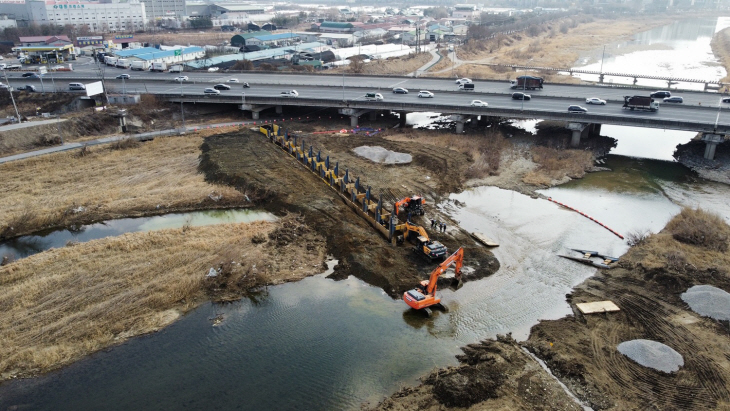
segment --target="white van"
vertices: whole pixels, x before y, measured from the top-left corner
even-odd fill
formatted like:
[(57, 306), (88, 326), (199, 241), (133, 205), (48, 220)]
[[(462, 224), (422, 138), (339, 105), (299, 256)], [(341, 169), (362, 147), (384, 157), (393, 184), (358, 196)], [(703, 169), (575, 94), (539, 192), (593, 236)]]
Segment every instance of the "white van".
[(84, 84), (80, 83), (69, 83), (69, 90), (84, 90), (86, 89)]
[(365, 99), (368, 101), (383, 101), (383, 97), (382, 94), (378, 93), (368, 93), (365, 95)]

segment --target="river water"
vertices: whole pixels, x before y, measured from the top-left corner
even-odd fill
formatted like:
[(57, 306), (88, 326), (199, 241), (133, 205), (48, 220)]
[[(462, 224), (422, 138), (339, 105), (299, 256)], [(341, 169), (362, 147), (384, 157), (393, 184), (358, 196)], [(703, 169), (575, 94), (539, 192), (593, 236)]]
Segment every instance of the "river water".
[[(0, 385), (0, 409), (14, 404), (30, 409), (159, 409), (326, 410), (357, 409), (362, 402), (375, 401), (435, 369), (453, 364), (461, 346), (511, 331), (517, 340), (527, 338), (531, 326), (541, 319), (559, 318), (571, 312), (564, 295), (596, 271), (592, 268), (561, 258), (557, 254), (575, 255), (571, 248), (590, 249), (618, 257), (628, 249), (625, 241), (589, 219), (549, 201), (491, 187), (482, 187), (455, 194), (436, 207), (452, 215), (465, 230), (482, 232), (502, 244), (494, 250), (502, 268), (491, 277), (467, 283), (459, 291), (441, 290), (441, 297), (450, 310), (428, 319), (413, 315), (401, 300), (392, 300), (382, 291), (353, 278), (335, 282), (320, 275), (299, 282), (271, 287), (256, 298), (226, 305), (206, 304), (160, 332), (135, 339), (43, 377), (26, 381), (11, 381)], [(705, 182), (681, 165), (670, 161), (674, 142), (630, 147), (639, 138), (632, 128), (604, 129), (602, 134), (613, 133), (634, 157), (609, 155), (604, 165), (614, 171), (593, 173), (562, 186), (541, 191), (545, 195), (584, 212), (622, 235), (637, 231), (658, 231), (684, 206), (699, 206), (719, 214), (730, 223), (730, 186)], [(211, 319), (222, 314), (223, 322), (215, 327)], [(672, 41), (674, 30), (668, 30), (665, 40)], [(670, 137), (682, 141), (686, 135)], [(647, 141), (656, 135), (648, 132)]]
[(111, 236), (115, 236), (130, 232), (150, 231), (188, 226), (200, 226), (224, 223), (232, 223), (249, 222), (261, 220), (273, 221), (277, 218), (272, 214), (258, 210), (242, 209), (240, 210), (209, 210), (184, 213), (175, 213), (158, 216), (148, 217), (117, 219), (94, 224), (80, 226), (72, 229), (59, 229), (40, 232), (34, 234), (13, 239), (0, 243), (0, 258), (7, 256), (17, 258), (22, 258), (53, 248), (65, 247), (70, 242), (86, 242), (92, 240)]

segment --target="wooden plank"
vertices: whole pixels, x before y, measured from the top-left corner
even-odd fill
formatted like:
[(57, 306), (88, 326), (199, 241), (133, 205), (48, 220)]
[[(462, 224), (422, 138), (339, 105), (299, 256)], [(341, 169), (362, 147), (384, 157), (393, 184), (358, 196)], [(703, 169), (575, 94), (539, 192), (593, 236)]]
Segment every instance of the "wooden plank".
[(620, 311), (619, 307), (615, 305), (612, 301), (597, 301), (599, 302), (581, 303), (576, 304), (577, 308), (584, 314), (598, 313), (605, 312), (611, 312)]
[(495, 247), (499, 246), (499, 244), (493, 241), (483, 234), (481, 233), (476, 232), (472, 232), (471, 234), (476, 240), (485, 245), (491, 247)]

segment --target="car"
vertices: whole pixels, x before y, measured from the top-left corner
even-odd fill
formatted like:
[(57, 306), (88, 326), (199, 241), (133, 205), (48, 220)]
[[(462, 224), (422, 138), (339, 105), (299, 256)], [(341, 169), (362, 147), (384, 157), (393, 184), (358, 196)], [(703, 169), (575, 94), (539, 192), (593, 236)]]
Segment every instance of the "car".
[(593, 97), (595, 98), (587, 98), (585, 102), (588, 104), (606, 105), (606, 100), (600, 99), (601, 98), (597, 98)]
[(568, 108), (568, 112), (573, 113), (587, 113), (588, 111), (587, 109), (581, 106), (577, 105), (570, 105)]
[(382, 95), (383, 94), (372, 92), (370, 93), (366, 93), (365, 98), (366, 101), (383, 101), (384, 99)]
[(722, 103), (730, 103), (730, 97), (725, 97), (723, 98), (722, 99)]
[(205, 88), (204, 90), (204, 94), (220, 94), (220, 91), (213, 88)]
[(232, 79), (228, 79), (227, 82), (232, 83), (239, 83), (239, 80), (236, 78), (230, 78)]
[(288, 91), (284, 91), (280, 93), (280, 96), (283, 97), (298, 97), (299, 95), (297, 91), (295, 90), (290, 90)]
[(396, 87), (392, 89), (392, 92), (395, 94), (408, 94), (408, 90), (402, 87)]
[(667, 91), (656, 91), (652, 93), (651, 92), (650, 97), (655, 98), (662, 98), (671, 97), (671, 92)]
[(471, 101), (470, 105), (474, 107), (487, 107), (488, 105), (488, 103), (480, 100), (475, 100)]
[(219, 71), (219, 68), (217, 67), (211, 67), (206, 71), (211, 72), (215, 72)]
[(0, 70), (6, 70), (4, 69), (8, 66), (7, 65), (3, 63), (1, 64), (0, 65)]
[(471, 84), (472, 82), (472, 80), (467, 78), (456, 79), (456, 84), (460, 84), (458, 85), (465, 84)]
[(9, 70), (18, 70), (22, 68), (22, 66), (18, 64), (10, 64), (4, 69)]
[(31, 85), (27, 85), (23, 86), (20, 86), (16, 89), (19, 90), (23, 90), (29, 92), (36, 92), (36, 90), (35, 86)]
[(117, 76), (116, 75), (116, 79), (129, 79), (131, 78), (130, 74), (128, 74), (124, 73), (126, 74), (121, 74)]
[(188, 76), (179, 76), (175, 78), (175, 81), (180, 82), (188, 81), (189, 80)]
[(668, 103), (683, 103), (683, 97), (677, 96), (673, 96), (671, 97), (667, 97), (663, 99), (663, 102)]
[(519, 100), (531, 100), (531, 95), (520, 92), (516, 92), (512, 94), (512, 99)]
[(435, 94), (429, 91), (421, 90), (423, 91), (419, 91), (418, 96), (420, 98), (433, 98)]
[(25, 72), (27, 73), (23, 73), (22, 76), (24, 78), (32, 77), (37, 75), (36, 73), (30, 72)]
[(231, 87), (225, 84), (217, 84), (213, 86), (214, 89), (219, 90), (230, 90), (231, 88)]

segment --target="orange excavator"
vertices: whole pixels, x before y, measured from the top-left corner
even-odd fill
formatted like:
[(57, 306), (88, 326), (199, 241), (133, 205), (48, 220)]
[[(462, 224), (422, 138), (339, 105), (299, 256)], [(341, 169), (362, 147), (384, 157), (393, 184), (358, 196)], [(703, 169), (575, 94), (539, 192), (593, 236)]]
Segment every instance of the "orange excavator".
[(415, 195), (414, 196), (405, 198), (395, 203), (395, 214), (397, 215), (401, 208), (404, 207), (404, 210), (412, 215), (424, 215), (425, 213), (423, 206), (425, 204), (425, 200), (422, 196)]
[(414, 244), (413, 251), (429, 259), (429, 261), (437, 261), (445, 259), (449, 250), (440, 242), (435, 240), (431, 240), (426, 231), (423, 227), (407, 222), (396, 226), (396, 230), (404, 232), (405, 237)]
[(428, 280), (424, 280), (414, 289), (404, 292), (403, 299), (412, 309), (424, 311), (429, 317), (431, 314), (431, 308), (437, 308), (445, 311), (445, 307), (440, 303), (441, 299), (436, 296), (437, 283), (438, 277), (442, 275), (449, 267), (452, 263), (455, 264), (455, 275), (457, 280), (461, 282), (461, 270), (463, 262), (463, 248), (459, 248), (458, 250), (442, 262), (437, 268), (432, 271)]

